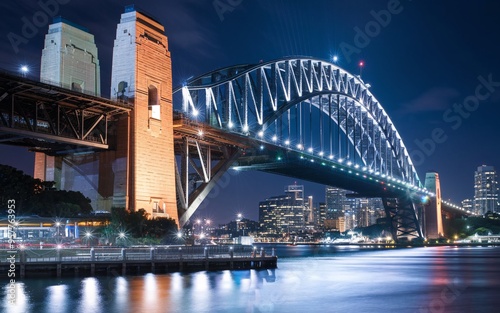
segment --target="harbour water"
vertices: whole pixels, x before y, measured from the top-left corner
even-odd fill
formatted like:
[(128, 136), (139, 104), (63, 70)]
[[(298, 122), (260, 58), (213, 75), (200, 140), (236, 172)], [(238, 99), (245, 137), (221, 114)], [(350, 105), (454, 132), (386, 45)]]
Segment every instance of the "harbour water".
[(500, 305), (500, 247), (441, 247), (386, 249), (366, 249), (350, 246), (275, 246), (279, 258), (277, 270), (246, 270), (159, 274), (147, 274), (134, 276), (78, 277), (27, 279), (16, 281), (16, 304), (10, 304), (7, 297), (7, 286), (3, 287), (1, 311), (6, 312), (88, 313), (165, 312), (396, 312), (497, 312)]

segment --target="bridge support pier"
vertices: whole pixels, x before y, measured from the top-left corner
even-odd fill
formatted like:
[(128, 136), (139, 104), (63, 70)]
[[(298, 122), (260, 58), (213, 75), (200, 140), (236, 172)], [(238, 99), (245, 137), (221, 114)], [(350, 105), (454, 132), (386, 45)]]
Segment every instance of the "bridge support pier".
[(400, 242), (406, 240), (419, 239), (423, 239), (422, 231), (417, 217), (415, 208), (413, 203), (409, 197), (401, 197), (397, 198), (382, 198), (387, 218), (390, 224), (393, 241)]

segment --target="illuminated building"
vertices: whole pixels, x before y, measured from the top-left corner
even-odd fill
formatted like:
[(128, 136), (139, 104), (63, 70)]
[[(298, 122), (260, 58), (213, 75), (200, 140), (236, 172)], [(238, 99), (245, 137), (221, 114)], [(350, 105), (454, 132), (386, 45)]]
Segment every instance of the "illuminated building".
[(339, 217), (344, 216), (344, 205), (346, 201), (346, 191), (342, 189), (335, 187), (325, 186), (326, 210), (326, 219), (336, 219)]
[(479, 166), (475, 172), (474, 181), (474, 209), (475, 213), (483, 215), (488, 211), (492, 212), (496, 212), (498, 209), (498, 184), (497, 175), (495, 170), (493, 166), (481, 165), (483, 166)]
[(261, 230), (264, 234), (277, 234), (294, 233), (302, 231), (305, 225), (305, 218), (304, 214), (305, 208), (304, 193), (304, 189), (302, 185), (289, 185), (285, 190), (285, 195), (271, 197), (259, 203), (259, 219)]

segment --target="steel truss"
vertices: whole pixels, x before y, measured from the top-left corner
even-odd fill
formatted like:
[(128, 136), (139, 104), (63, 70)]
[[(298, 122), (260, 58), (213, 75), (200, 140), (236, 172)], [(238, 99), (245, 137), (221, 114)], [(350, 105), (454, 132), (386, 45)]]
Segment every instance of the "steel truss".
[(176, 184), (179, 220), (181, 226), (185, 225), (189, 219), (214, 187), (218, 181), (234, 162), (241, 154), (241, 149), (233, 147), (216, 145), (188, 136), (182, 136), (181, 140), (176, 140), (176, 150), (178, 155), (180, 155), (180, 171), (176, 160), (175, 168), (176, 170)]
[(397, 198), (382, 198), (383, 203), (388, 221), (391, 227), (392, 237), (395, 241), (399, 241), (404, 238), (411, 240), (417, 238), (423, 238), (422, 230), (417, 217), (415, 205), (411, 198), (407, 196), (401, 196)]
[(174, 92), (181, 97), (182, 111), (190, 116), (227, 131), (253, 137), (259, 140), (310, 152), (321, 156), (355, 163), (366, 167), (372, 172), (382, 173), (420, 187), (422, 186), (405, 145), (390, 118), (362, 80), (334, 64), (319, 60), (307, 58), (289, 58), (259, 64), (231, 67), (211, 72), (189, 81)]
[(0, 73), (0, 141), (5, 143), (31, 146), (34, 150), (41, 151), (51, 154), (61, 154), (79, 151), (101, 149), (108, 149), (110, 128), (117, 115), (124, 114), (130, 111), (130, 107), (101, 98), (34, 81), (4, 73)]

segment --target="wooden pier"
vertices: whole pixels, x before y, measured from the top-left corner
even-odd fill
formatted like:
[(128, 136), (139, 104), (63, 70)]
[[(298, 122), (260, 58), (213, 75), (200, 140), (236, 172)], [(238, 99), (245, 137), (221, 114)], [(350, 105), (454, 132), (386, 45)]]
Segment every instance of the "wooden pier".
[(34, 249), (0, 250), (0, 271), (4, 273), (15, 272), (15, 276), (22, 278), (26, 277), (53, 276), (57, 277), (68, 276), (118, 275), (135, 274), (151, 272), (156, 273), (164, 273), (181, 271), (252, 269), (271, 269), (277, 267), (277, 258), (274, 254), (274, 250), (270, 251), (244, 246), (208, 246), (204, 247), (198, 246), (112, 248), (106, 247), (46, 249)]

